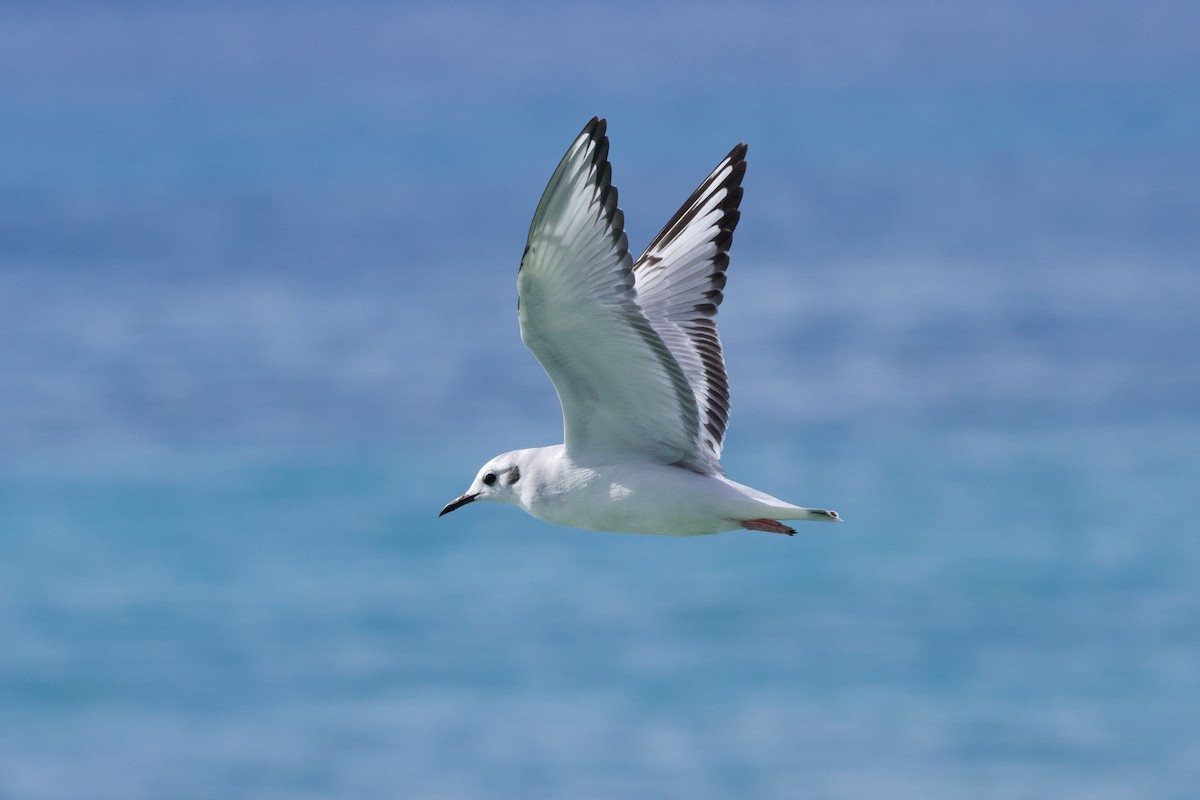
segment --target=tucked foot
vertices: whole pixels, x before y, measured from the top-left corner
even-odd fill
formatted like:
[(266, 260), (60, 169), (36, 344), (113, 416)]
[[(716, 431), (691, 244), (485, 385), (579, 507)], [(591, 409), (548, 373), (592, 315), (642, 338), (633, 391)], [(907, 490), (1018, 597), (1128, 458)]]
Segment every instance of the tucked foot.
[(745, 520), (739, 521), (743, 529), (777, 533), (789, 535), (794, 535), (796, 531), (794, 529), (779, 522), (768, 518), (759, 518), (755, 519)]

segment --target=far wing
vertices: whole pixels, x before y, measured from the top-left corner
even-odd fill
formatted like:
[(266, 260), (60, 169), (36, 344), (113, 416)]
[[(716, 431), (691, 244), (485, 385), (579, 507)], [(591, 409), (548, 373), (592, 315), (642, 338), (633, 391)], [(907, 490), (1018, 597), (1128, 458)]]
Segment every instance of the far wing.
[(593, 118), (574, 142), (552, 176), (535, 213), (518, 277), (519, 310), (522, 338), (549, 375), (560, 398), (564, 419), (564, 438), (567, 455), (595, 463), (629, 458), (667, 463), (699, 463), (699, 419), (695, 397), (678, 362), (636, 303), (632, 265), (607, 155), (608, 147), (604, 121)]
[(747, 147), (740, 143), (727, 155), (660, 232), (633, 267), (638, 301), (649, 321), (678, 362), (694, 392), (701, 425), (701, 455), (717, 471), (729, 415), (729, 387), (715, 318), (723, 295), (733, 231), (738, 222)]

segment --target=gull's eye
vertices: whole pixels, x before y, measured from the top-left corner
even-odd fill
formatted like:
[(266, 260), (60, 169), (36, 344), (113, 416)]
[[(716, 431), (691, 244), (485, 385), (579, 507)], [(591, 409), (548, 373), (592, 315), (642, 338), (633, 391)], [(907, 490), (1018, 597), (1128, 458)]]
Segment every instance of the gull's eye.
[(497, 477), (495, 473), (489, 472), (482, 478), (483, 484), (490, 486), (496, 483)]

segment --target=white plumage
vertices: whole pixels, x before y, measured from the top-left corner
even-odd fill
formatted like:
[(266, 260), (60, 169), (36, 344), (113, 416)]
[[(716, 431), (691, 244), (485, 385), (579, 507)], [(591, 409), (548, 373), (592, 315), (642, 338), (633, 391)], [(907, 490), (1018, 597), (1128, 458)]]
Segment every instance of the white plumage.
[(732, 234), (738, 220), (747, 146), (737, 145), (682, 206), (635, 263), (630, 256), (616, 190), (612, 183), (604, 121), (594, 117), (578, 136), (554, 172), (536, 210), (517, 277), (521, 337), (549, 375), (561, 400), (564, 422), (564, 444), (501, 454), (482, 468), (468, 491), (443, 509), (442, 515), (476, 499), (511, 503), (544, 521), (594, 530), (691, 536), (741, 528), (794, 534), (780, 519), (839, 520), (836, 512), (798, 507), (727, 479), (719, 459), (729, 416), (728, 384), (715, 318), (722, 296)]

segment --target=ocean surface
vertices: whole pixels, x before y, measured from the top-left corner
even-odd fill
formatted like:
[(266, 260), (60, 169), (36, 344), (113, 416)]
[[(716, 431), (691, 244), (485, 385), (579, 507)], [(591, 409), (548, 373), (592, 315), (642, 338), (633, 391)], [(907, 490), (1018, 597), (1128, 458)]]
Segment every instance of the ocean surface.
[[(1003, 3), (489, 4), (110, 2), (7, 3), (0, 8), (0, 797), (36, 800), (202, 798), (1195, 798), (1200, 787), (1200, 6), (1185, 2)], [(795, 538), (747, 532), (683, 539), (557, 529), (499, 505), (436, 515), (497, 452), (561, 441), (554, 390), (518, 338), (514, 276), (532, 211), (559, 156), (592, 114), (605, 116), (632, 249), (639, 249), (734, 143), (748, 141), (750, 165), (721, 321), (734, 398), (724, 462), (732, 477), (800, 504), (838, 509), (844, 525), (805, 525)]]

